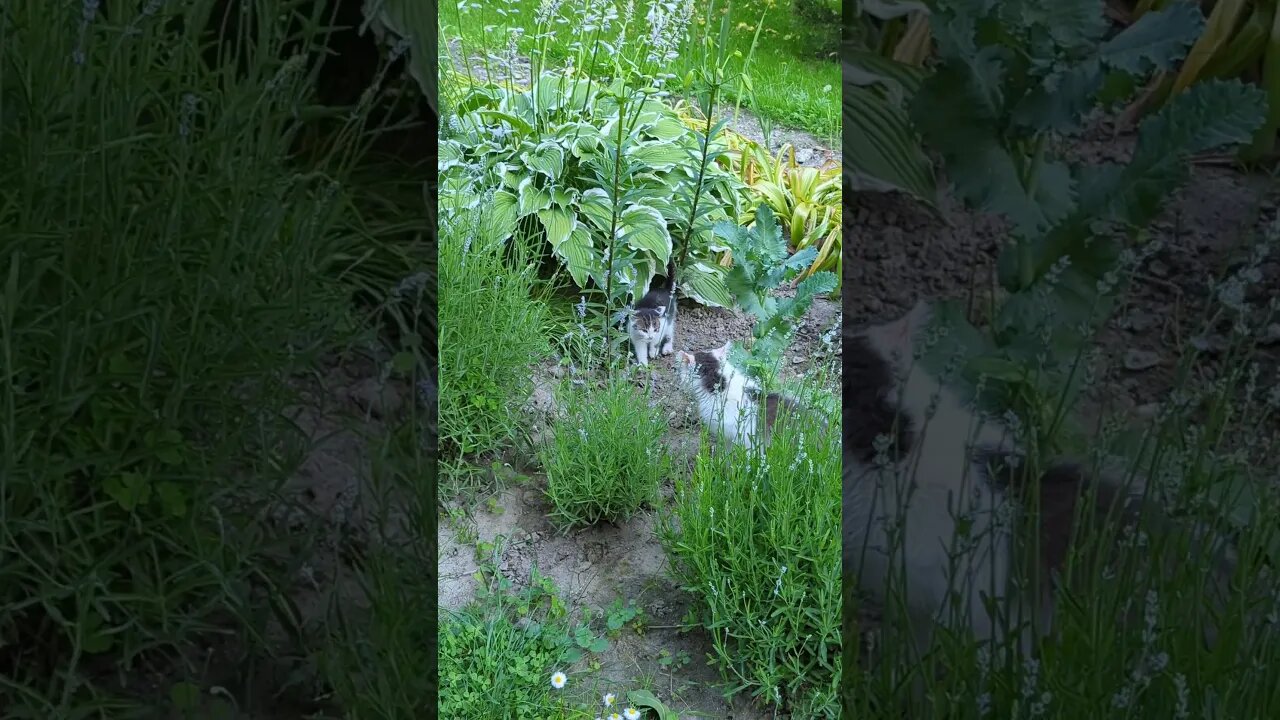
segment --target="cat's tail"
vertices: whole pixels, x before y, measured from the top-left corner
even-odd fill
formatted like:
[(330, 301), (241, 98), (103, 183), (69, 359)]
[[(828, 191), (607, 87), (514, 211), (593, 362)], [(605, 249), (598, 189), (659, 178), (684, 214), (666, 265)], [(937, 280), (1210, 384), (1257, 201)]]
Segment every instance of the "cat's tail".
[(667, 268), (667, 284), (670, 289), (670, 310), (674, 311), (677, 301), (677, 289), (678, 285), (676, 275), (676, 260), (674, 248), (669, 257)]

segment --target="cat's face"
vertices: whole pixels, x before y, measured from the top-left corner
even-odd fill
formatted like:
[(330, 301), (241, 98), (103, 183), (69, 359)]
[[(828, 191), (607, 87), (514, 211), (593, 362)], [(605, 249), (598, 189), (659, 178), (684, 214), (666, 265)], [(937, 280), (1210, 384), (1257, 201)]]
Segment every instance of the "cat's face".
[(641, 339), (648, 342), (656, 342), (662, 337), (663, 323), (666, 308), (661, 306), (656, 308), (648, 308), (635, 311), (632, 317), (633, 332)]
[(675, 369), (682, 385), (690, 392), (696, 395), (703, 394), (716, 394), (726, 389), (736, 372), (728, 360), (730, 343), (726, 342), (723, 346), (708, 351), (696, 351), (692, 353), (680, 351), (675, 354)]
[(928, 303), (921, 300), (907, 314), (893, 321), (853, 332), (850, 337), (855, 341), (861, 340), (872, 350), (890, 364), (896, 376), (901, 376), (911, 366), (921, 333), (931, 320), (931, 313)]

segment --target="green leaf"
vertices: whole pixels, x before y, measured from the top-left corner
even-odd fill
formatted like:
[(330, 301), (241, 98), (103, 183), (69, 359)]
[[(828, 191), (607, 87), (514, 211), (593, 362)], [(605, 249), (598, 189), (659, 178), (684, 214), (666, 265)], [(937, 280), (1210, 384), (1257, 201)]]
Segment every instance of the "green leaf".
[(503, 242), (512, 236), (516, 230), (519, 213), (518, 208), (518, 199), (516, 195), (505, 190), (497, 190), (493, 195), (487, 207), (482, 208), (481, 226), (480, 231), (482, 240), (487, 244)]
[[(842, 150), (854, 189), (901, 190), (936, 208), (938, 204), (938, 190), (932, 168), (905, 110), (873, 90), (846, 83), (844, 87), (843, 114), (844, 128)], [(852, 71), (847, 63), (845, 68), (846, 78)]]
[(529, 169), (547, 176), (553, 181), (558, 181), (563, 173), (564, 169), (565, 153), (563, 148), (554, 141), (545, 141), (537, 145), (533, 151), (522, 153), (521, 158)]
[(705, 305), (725, 308), (733, 306), (733, 298), (725, 284), (725, 276), (722, 268), (701, 263), (697, 263), (686, 268), (681, 274), (681, 293)]
[(1103, 85), (1104, 73), (1098, 58), (1088, 58), (1080, 63), (1059, 69), (1047, 76), (1042, 83), (1022, 98), (1011, 112), (1011, 119), (1024, 130), (1032, 134), (1047, 130), (1063, 133), (1068, 133), (1078, 129), (1085, 114), (1095, 105), (1097, 95)]
[(176, 683), (170, 688), (169, 695), (174, 708), (180, 711), (193, 711), (199, 709), (201, 700), (201, 690), (197, 685), (185, 681)]
[(1212, 81), (1200, 82), (1178, 95), (1141, 125), (1133, 158), (1120, 172), (1105, 167), (1090, 172), (1090, 184), (1082, 185), (1088, 193), (1081, 203), (1090, 209), (1090, 215), (1117, 221), (1136, 227), (1146, 226), (1156, 217), (1165, 203), (1190, 176), (1189, 158), (1194, 154), (1222, 147), (1247, 143), (1264, 120), (1266, 109), (1265, 95), (1255, 87), (1236, 81)]
[(1198, 6), (1189, 2), (1178, 1), (1158, 11), (1147, 12), (1123, 31), (1101, 45), (1100, 52), (1101, 61), (1109, 66), (1136, 75), (1146, 75), (1156, 69), (1168, 69), (1183, 57), (1204, 29), (1204, 18)]
[(633, 162), (642, 167), (657, 170), (668, 170), (688, 162), (686, 149), (674, 143), (659, 141), (646, 143), (633, 143), (626, 148), (625, 155)]
[(519, 190), (518, 216), (522, 217), (550, 207), (552, 203), (551, 196), (547, 190), (540, 188), (536, 185), (532, 176), (527, 176), (521, 182)]
[(1000, 133), (1004, 122), (1002, 83), (1004, 79), (1003, 48), (986, 47), (972, 58), (945, 63), (923, 85), (912, 106), (912, 116), (924, 136), (947, 159), (947, 168), (958, 194), (975, 207), (1004, 215), (1014, 222), (1024, 235), (1033, 235), (1052, 224), (1063, 207), (1071, 207), (1070, 175), (1059, 170), (1041, 174), (1032, 193), (1023, 184), (1023, 166), (1029, 159), (1011, 154)]
[(577, 225), (577, 219), (572, 211), (559, 207), (553, 207), (538, 211), (538, 216), (546, 232), (547, 238), (553, 247), (557, 247), (566, 240)]
[(569, 236), (558, 246), (554, 248), (554, 252), (565, 260), (567, 269), (578, 287), (585, 287), (587, 279), (596, 265), (600, 264), (593, 252), (591, 238), (587, 231), (581, 224), (577, 224)]
[(664, 266), (670, 257), (673, 248), (671, 236), (667, 229), (665, 218), (655, 208), (639, 205), (628, 205), (619, 216), (619, 238), (634, 248), (644, 250), (655, 256)]
[(186, 516), (188, 504), (186, 494), (182, 486), (172, 482), (159, 482), (156, 488), (158, 497), (165, 513), (170, 516), (179, 518)]
[(104, 491), (117, 502), (120, 507), (128, 512), (132, 512), (139, 506), (144, 504), (149, 500), (151, 493), (151, 487), (149, 479), (141, 474), (130, 472), (125, 472), (111, 478), (104, 483)]
[(658, 716), (658, 720), (679, 720), (678, 714), (670, 710), (651, 692), (647, 690), (632, 690), (627, 693), (628, 704), (636, 708), (646, 708), (654, 711)]
[(589, 222), (599, 230), (606, 232), (610, 231), (613, 221), (613, 207), (606, 190), (599, 188), (591, 188), (584, 192), (578, 202), (578, 210), (587, 218)]
[(518, 132), (524, 135), (530, 135), (534, 133), (533, 126), (521, 118), (513, 114), (497, 110), (486, 109), (476, 110), (476, 114), (489, 121), (504, 122), (510, 125)]

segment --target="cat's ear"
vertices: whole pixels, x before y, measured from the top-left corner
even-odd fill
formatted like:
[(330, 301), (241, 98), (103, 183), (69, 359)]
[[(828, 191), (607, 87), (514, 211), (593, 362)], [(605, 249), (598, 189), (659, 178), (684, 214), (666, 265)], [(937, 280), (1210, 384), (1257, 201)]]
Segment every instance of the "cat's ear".
[(730, 348), (732, 341), (727, 341), (724, 345), (718, 348), (711, 350), (711, 354), (717, 359), (722, 362), (727, 361)]
[(666, 308), (665, 306), (658, 306), (655, 310), (659, 318), (660, 317), (664, 316)]

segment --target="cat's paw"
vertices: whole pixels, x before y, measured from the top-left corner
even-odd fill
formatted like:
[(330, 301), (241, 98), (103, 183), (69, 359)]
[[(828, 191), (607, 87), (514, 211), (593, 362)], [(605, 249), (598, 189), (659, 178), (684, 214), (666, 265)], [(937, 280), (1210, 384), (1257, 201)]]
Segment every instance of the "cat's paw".
[(669, 343), (662, 347), (661, 351), (661, 355), (670, 355), (674, 352), (674, 348), (673, 344)]

